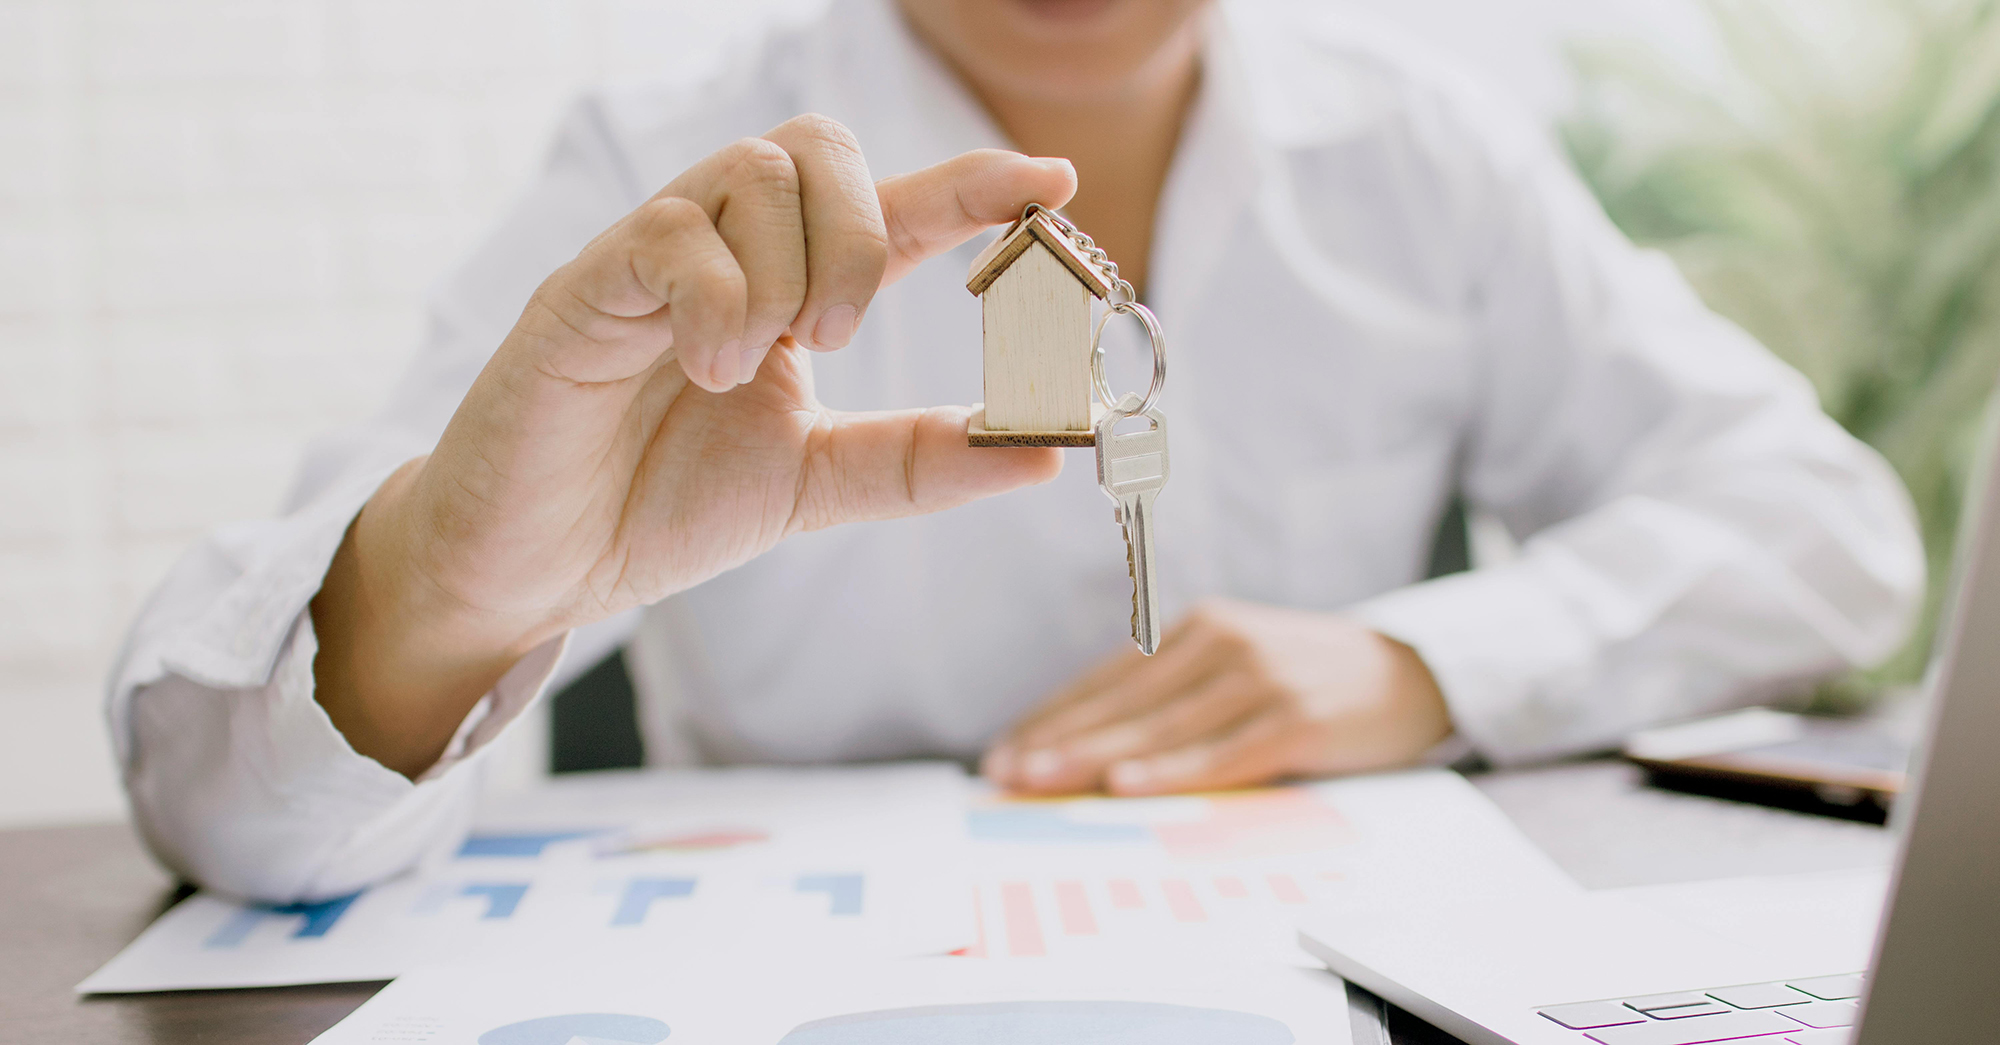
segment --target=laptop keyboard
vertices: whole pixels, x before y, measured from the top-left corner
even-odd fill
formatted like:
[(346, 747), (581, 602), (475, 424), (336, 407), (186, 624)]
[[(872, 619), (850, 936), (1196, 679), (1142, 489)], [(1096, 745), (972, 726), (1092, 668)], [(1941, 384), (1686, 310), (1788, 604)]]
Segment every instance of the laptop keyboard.
[(1709, 990), (1550, 1006), (1537, 1010), (1541, 1016), (1578, 1033), (1578, 1041), (1605, 1045), (1699, 1045), (1703, 1043), (1747, 1041), (1753, 1045), (1845, 1045), (1857, 1016), (1864, 978), (1857, 974), (1726, 987)]

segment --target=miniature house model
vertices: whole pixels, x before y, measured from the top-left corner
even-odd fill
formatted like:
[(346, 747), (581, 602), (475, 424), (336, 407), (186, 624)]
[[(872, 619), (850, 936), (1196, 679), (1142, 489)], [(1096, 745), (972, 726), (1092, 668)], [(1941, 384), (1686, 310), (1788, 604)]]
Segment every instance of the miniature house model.
[(985, 410), (974, 413), (967, 432), (970, 445), (1094, 446), (1092, 422), (1093, 386), (1091, 374), (1091, 298), (1104, 299), (1113, 285), (1110, 276), (1079, 249), (1046, 212), (1036, 209), (980, 254), (971, 267), (967, 289), (982, 299)]

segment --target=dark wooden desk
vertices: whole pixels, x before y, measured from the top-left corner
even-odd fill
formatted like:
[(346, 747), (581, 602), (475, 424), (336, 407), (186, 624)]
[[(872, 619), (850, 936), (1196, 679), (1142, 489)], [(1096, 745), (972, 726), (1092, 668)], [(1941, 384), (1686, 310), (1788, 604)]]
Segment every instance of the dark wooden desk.
[[(177, 993), (78, 999), (70, 988), (132, 939), (149, 921), (178, 898), (172, 881), (149, 860), (128, 827), (109, 825), (0, 832), (0, 1042), (78, 1045), (298, 1045), (331, 1026), (378, 989), (380, 984)], [(1892, 842), (1881, 828), (1640, 788), (1636, 771), (1618, 762), (1592, 762), (1478, 776), (1474, 780), (1539, 844), (1585, 885), (1596, 888), (1733, 876), (1878, 865), (1886, 859)], [(1427, 1040), (1420, 1030), (1397, 1040)]]

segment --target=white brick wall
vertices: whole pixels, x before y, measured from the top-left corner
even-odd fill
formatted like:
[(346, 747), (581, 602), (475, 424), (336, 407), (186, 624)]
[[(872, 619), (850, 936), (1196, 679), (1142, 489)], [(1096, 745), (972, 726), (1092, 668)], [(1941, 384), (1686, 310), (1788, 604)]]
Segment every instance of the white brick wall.
[(817, 0), (140, 0), (0, 0), (0, 824), (123, 815), (99, 714), (101, 680), (131, 612), (182, 549), (215, 523), (269, 513), (283, 492), (299, 448), (310, 435), (371, 411), (418, 336), (420, 296), (534, 170), (556, 111), (583, 84), (700, 67), (763, 18), (797, 15)]
[[(270, 512), (306, 437), (369, 412), (417, 337), (419, 297), (533, 170), (556, 110), (583, 83), (701, 69), (763, 18), (798, 15), (815, 0), (0, 0), (0, 824), (122, 815), (98, 710), (102, 675), (131, 612), (182, 548), (215, 523)], [(1500, 8), (1470, 0), (1347, 0), (1410, 21), (1549, 106), (1555, 81), (1548, 41), (1566, 24), (1606, 24), (1600, 0), (1517, 0)], [(1621, 0), (1644, 10), (1688, 0)], [(1506, 28), (1499, 52), (1484, 42)]]

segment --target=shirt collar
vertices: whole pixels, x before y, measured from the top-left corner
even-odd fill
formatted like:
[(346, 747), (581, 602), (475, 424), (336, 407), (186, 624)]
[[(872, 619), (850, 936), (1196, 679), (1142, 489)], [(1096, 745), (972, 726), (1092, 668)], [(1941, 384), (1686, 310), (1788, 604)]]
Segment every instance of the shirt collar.
[(1202, 81), (1199, 94), (1189, 114), (1164, 187), (1156, 218), (1150, 265), (1149, 305), (1166, 320), (1185, 320), (1202, 299), (1201, 292), (1239, 222), (1243, 220), (1256, 193), (1263, 169), (1270, 163), (1269, 148), (1257, 133), (1245, 63), (1228, 11), (1218, 4), (1205, 13)]
[[(1011, 148), (1008, 139), (954, 73), (914, 35), (893, 0), (837, 0), (829, 9), (818, 44), (805, 55), (801, 99), (807, 108), (839, 119), (856, 134), (875, 177), (907, 172), (976, 148)], [(1200, 299), (1202, 288), (1253, 197), (1271, 149), (1258, 133), (1241, 43), (1230, 14), (1218, 5), (1203, 15), (1203, 81), (1175, 153), (1155, 221), (1148, 299), (1164, 317), (1183, 317)]]

